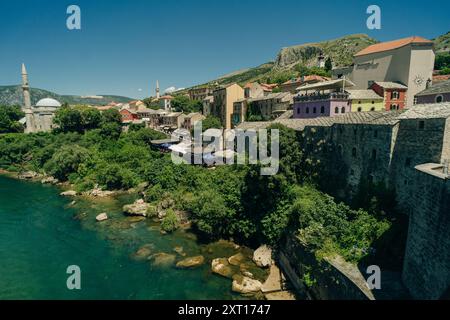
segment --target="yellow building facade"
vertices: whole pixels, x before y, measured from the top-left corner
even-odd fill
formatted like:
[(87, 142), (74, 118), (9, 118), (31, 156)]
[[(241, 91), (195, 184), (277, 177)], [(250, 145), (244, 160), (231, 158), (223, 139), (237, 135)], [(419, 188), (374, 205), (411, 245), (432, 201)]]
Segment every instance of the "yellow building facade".
[(351, 112), (362, 112), (381, 111), (385, 111), (384, 98), (380, 96), (372, 90), (345, 90), (350, 94), (349, 98), (351, 105)]

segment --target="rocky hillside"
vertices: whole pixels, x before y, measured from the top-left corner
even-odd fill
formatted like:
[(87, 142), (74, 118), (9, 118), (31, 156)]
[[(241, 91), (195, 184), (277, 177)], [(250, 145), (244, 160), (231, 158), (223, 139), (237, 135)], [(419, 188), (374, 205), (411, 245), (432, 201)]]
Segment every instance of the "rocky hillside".
[(433, 40), (435, 44), (435, 48), (438, 53), (446, 52), (450, 52), (450, 31), (445, 34), (441, 36), (440, 36)]
[[(380, 42), (364, 34), (347, 35), (337, 39), (322, 42), (297, 45), (281, 49), (273, 63), (269, 62), (256, 67), (234, 72), (207, 83), (212, 84), (216, 83), (225, 84), (236, 82), (242, 85), (251, 81), (264, 81), (275, 78), (277, 74), (283, 73), (291, 73), (295, 74), (294, 67), (299, 64), (309, 67), (316, 66), (318, 57), (322, 53), (327, 58), (331, 58), (334, 68), (351, 64), (355, 53), (371, 45)], [(450, 53), (450, 32), (434, 39), (436, 50), (439, 54)]]
[(284, 48), (279, 53), (276, 60), (274, 68), (283, 69), (290, 68), (300, 63), (308, 67), (312, 67), (317, 65), (318, 58), (321, 53), (327, 58), (331, 58), (334, 66), (343, 66), (351, 64), (354, 54), (367, 47), (378, 42), (378, 41), (364, 34), (357, 34), (343, 37), (338, 39), (316, 43), (311, 43)]
[[(46, 90), (31, 88), (31, 96), (32, 104), (36, 104), (40, 99), (47, 98), (54, 98), (62, 103), (75, 104), (104, 105), (109, 103), (113, 101), (119, 103), (125, 103), (131, 101), (132, 99), (127, 97), (106, 95), (99, 98), (94, 97), (88, 98), (84, 98), (79, 96), (65, 95), (60, 95)], [(21, 86), (0, 86), (0, 105), (23, 105), (23, 99)]]

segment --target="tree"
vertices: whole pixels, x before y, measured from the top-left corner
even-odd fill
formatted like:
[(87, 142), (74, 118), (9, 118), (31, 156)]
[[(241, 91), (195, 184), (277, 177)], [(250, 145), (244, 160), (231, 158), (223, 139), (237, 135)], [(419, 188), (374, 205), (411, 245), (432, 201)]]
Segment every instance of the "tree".
[(59, 125), (59, 131), (64, 132), (78, 132), (80, 133), (84, 131), (82, 114), (80, 110), (68, 107), (61, 107), (56, 113), (54, 119), (55, 124)]
[(102, 117), (101, 112), (94, 108), (86, 108), (81, 111), (83, 129), (86, 130), (98, 129), (102, 121)]
[(203, 132), (209, 129), (220, 129), (223, 127), (220, 119), (211, 115), (208, 115), (202, 122), (202, 128)]
[(63, 146), (54, 153), (52, 157), (44, 166), (45, 171), (61, 181), (66, 181), (70, 174), (77, 172), (79, 166), (91, 156), (88, 150), (84, 148), (77, 145), (72, 145), (70, 146)]
[(325, 62), (325, 69), (327, 72), (331, 71), (333, 67), (331, 58), (329, 57), (328, 57)]
[(24, 115), (19, 106), (0, 106), (0, 133), (6, 133), (23, 132), (23, 125), (18, 122)]
[(109, 109), (107, 110), (102, 112), (102, 122), (103, 124), (108, 123), (112, 123), (121, 124), (122, 118), (119, 111), (115, 109)]
[(184, 95), (176, 95), (172, 101), (172, 107), (178, 112), (183, 112), (187, 113), (196, 112), (200, 112), (202, 109), (202, 102), (197, 100), (190, 100), (190, 98)]

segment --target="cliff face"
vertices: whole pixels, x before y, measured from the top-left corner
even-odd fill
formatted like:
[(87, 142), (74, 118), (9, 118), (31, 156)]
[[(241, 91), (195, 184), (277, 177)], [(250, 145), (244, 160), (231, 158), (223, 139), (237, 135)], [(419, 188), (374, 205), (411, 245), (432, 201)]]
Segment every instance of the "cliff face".
[(343, 37), (338, 39), (315, 43), (311, 43), (284, 48), (278, 54), (274, 68), (281, 69), (288, 69), (299, 63), (309, 67), (316, 66), (317, 64), (318, 58), (321, 53), (326, 57), (324, 59), (331, 58), (334, 67), (348, 65), (352, 63), (352, 59), (354, 54), (370, 45), (377, 43), (378, 41), (364, 34), (357, 34)]

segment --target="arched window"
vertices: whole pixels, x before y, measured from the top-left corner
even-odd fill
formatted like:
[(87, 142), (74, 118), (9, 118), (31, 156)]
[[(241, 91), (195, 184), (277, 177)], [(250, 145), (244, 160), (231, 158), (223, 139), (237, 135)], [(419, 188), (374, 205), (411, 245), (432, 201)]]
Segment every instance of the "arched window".
[(298, 116), (300, 113), (300, 108), (299, 107), (296, 109), (297, 111)]
[(321, 106), (321, 114), (324, 114), (325, 112), (325, 107), (323, 106)]
[(313, 109), (313, 113), (316, 114), (317, 113), (317, 109), (315, 106)]
[(310, 110), (308, 106), (306, 109), (306, 112), (308, 115)]
[(338, 114), (339, 114), (339, 109), (337, 106), (335, 109), (335, 113)]
[(438, 95), (437, 97), (436, 95), (435, 102), (437, 103), (441, 103), (445, 100), (444, 99), (442, 95)]
[(358, 109), (358, 112), (362, 112), (362, 108), (360, 106)]
[(345, 113), (346, 112), (345, 107), (342, 107), (341, 112), (341, 113)]

